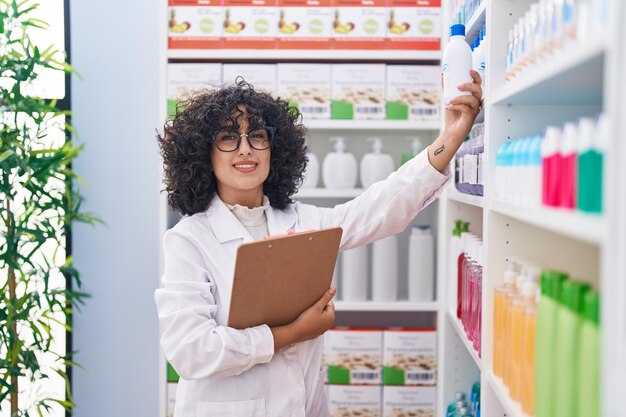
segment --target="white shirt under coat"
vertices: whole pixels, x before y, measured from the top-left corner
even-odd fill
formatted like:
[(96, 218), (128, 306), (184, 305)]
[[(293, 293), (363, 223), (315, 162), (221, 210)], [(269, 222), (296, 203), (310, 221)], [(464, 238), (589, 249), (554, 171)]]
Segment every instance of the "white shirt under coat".
[[(271, 329), (265, 325), (239, 330), (227, 326), (236, 253), (238, 246), (254, 240), (220, 198), (215, 197), (206, 211), (184, 218), (165, 234), (163, 287), (155, 292), (161, 331), (161, 345), (166, 357), (181, 376), (177, 389), (175, 417), (325, 417), (329, 415), (324, 389), (322, 366), (323, 337), (299, 343), (275, 353)], [(421, 209), (434, 200), (448, 180), (449, 172), (441, 174), (429, 163), (427, 153), (423, 151), (384, 180), (371, 186), (360, 197), (332, 208), (322, 208), (297, 202), (282, 210), (267, 207), (266, 216), (270, 235), (302, 230), (321, 229), (339, 226), (344, 230), (339, 250), (348, 250), (403, 231)]]

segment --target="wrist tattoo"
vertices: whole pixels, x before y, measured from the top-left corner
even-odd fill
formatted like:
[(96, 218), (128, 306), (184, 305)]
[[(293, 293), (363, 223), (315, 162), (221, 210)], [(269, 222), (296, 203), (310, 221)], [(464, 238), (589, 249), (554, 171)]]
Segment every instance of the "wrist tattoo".
[(443, 152), (445, 147), (444, 146), (443, 144), (442, 146), (438, 148), (434, 151), (434, 155), (437, 155)]

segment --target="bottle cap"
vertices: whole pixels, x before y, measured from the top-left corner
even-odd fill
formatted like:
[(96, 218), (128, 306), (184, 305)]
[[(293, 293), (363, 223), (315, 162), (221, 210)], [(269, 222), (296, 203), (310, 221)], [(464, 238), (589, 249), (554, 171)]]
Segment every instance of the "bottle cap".
[(595, 132), (595, 124), (593, 119), (584, 117), (579, 120), (579, 124), (578, 128), (579, 132), (578, 141), (578, 148), (579, 154), (583, 153), (591, 148), (594, 140)]
[(455, 227), (453, 230), (453, 236), (461, 237), (462, 225), (463, 221), (461, 220), (455, 220)]
[(460, 391), (455, 393), (455, 398), (457, 402), (460, 401), (464, 401), (466, 397), (464, 392), (460, 392)]
[(525, 298), (534, 298), (536, 294), (537, 285), (534, 282), (530, 281), (525, 281), (522, 287), (522, 296)]
[(465, 26), (462, 24), (455, 24), (450, 27), (450, 36), (465, 36)]
[(377, 137), (373, 138), (368, 139), (368, 141), (372, 142), (372, 152), (376, 154), (380, 154), (384, 151), (384, 147), (383, 143), (381, 139)]
[(469, 232), (469, 228), (470, 224), (469, 222), (463, 222), (462, 225), (461, 231), (464, 232)]
[(568, 280), (562, 283), (560, 298), (561, 303), (574, 312), (579, 314), (583, 312), (584, 303), (583, 302), (585, 294), (591, 289), (589, 285), (580, 281)]
[(414, 225), (411, 230), (412, 235), (427, 235), (431, 234), (431, 230), (430, 226), (424, 225)]
[(560, 296), (561, 288), (562, 284), (568, 279), (568, 275), (562, 272), (549, 270), (543, 270), (541, 278), (541, 291), (542, 295), (551, 297), (555, 300), (559, 300)]
[(514, 284), (517, 276), (516, 267), (515, 269), (515, 264), (513, 261), (507, 260), (506, 268), (507, 268), (504, 274), (504, 283), (507, 284)]
[(340, 137), (332, 137), (328, 140), (335, 142), (334, 149), (337, 153), (341, 153), (345, 152), (347, 148), (344, 138)]
[(598, 292), (594, 290), (590, 290), (585, 294), (584, 299), (584, 311), (583, 316), (588, 320), (599, 326), (600, 324), (600, 296)]

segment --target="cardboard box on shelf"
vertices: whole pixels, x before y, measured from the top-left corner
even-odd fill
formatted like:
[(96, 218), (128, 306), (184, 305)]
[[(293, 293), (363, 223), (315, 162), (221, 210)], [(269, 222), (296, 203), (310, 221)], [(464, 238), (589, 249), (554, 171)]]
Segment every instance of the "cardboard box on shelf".
[(377, 386), (357, 386), (327, 385), (327, 393), (330, 415), (332, 417), (381, 417), (381, 387)]
[(436, 387), (405, 387), (385, 386), (383, 389), (382, 412), (382, 417), (403, 417), (407, 416), (418, 417), (435, 417), (436, 403)]
[(278, 0), (279, 10), (278, 33), (278, 40), (277, 45), (279, 49), (307, 50), (308, 49), (329, 49), (331, 45), (331, 40), (333, 17), (333, 11), (331, 7), (331, 0)]
[(382, 359), (381, 355), (382, 343), (382, 331), (375, 329), (339, 328), (330, 330), (325, 333), (323, 362), (326, 370), (326, 379), (329, 384), (377, 385), (381, 383)]
[(385, 119), (385, 64), (335, 64), (332, 68), (332, 92), (331, 119)]
[(383, 385), (436, 385), (437, 360), (436, 329), (392, 329), (383, 331)]
[(387, 65), (386, 103), (386, 113), (387, 119), (396, 120), (411, 120), (428, 122), (440, 120), (441, 70), (439, 66), (397, 65)]
[(220, 88), (222, 83), (222, 64), (216, 63), (173, 63), (167, 65), (167, 101), (168, 117), (171, 118), (176, 114), (176, 108), (178, 103), (189, 98), (199, 90), (204, 89), (210, 90)]
[(168, 21), (168, 48), (173, 49), (217, 49), (222, 47), (222, 40), (224, 13), (224, 9), (222, 6), (222, 0), (169, 0)]
[(278, 63), (278, 94), (289, 101), (291, 105), (297, 107), (305, 120), (310, 119), (330, 119), (331, 95), (331, 64), (288, 64)]
[(442, 24), (441, 19), (441, 0), (388, 0), (387, 16), (386, 23), (387, 28), (386, 37), (386, 48), (394, 50), (425, 50), (438, 51), (441, 47)]
[(224, 28), (223, 48), (242, 49), (274, 49), (276, 46), (276, 38), (278, 31), (279, 12), (277, 6), (276, 0), (223, 0), (225, 9), (223, 26)]
[(363, 49), (367, 50), (372, 49), (385, 49), (386, 21), (386, 0), (334, 0), (334, 10), (332, 47), (335, 49)]
[(247, 82), (253, 85), (256, 90), (263, 91), (274, 95), (276, 91), (276, 64), (223, 64), (223, 85), (233, 85), (238, 77), (242, 77)]

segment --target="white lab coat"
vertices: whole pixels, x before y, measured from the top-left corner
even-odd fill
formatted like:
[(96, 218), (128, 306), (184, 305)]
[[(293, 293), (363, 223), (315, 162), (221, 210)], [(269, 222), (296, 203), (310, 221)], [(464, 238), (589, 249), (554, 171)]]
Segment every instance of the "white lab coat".
[[(322, 361), (323, 337), (299, 343), (274, 354), (272, 330), (266, 325), (240, 330), (227, 327), (227, 323), (236, 252), (239, 245), (253, 240), (248, 232), (217, 196), (206, 211), (185, 218), (167, 232), (164, 239), (165, 269), (161, 287), (155, 294), (161, 328), (161, 345), (166, 357), (181, 376), (177, 391), (175, 417), (327, 417), (328, 411), (323, 384)], [(339, 226), (344, 229), (340, 250), (350, 249), (401, 232), (421, 209), (434, 200), (448, 179), (449, 173), (441, 174), (431, 166), (425, 150), (385, 180), (373, 185), (356, 199), (333, 208), (321, 208), (296, 202), (283, 210), (268, 208), (266, 212), (270, 236), (293, 230), (320, 229)]]

